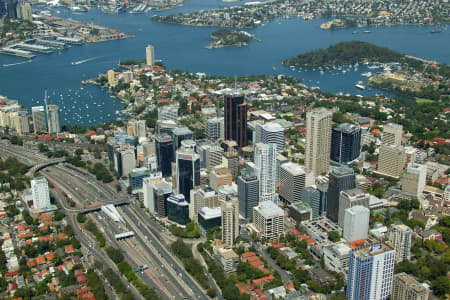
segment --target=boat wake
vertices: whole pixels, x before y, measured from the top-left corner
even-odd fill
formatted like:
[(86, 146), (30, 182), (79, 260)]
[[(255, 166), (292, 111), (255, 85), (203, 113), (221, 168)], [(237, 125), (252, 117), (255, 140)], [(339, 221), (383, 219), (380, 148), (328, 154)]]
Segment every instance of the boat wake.
[(97, 59), (103, 57), (101, 56), (97, 56), (99, 57), (94, 57), (83, 60), (78, 61), (74, 62), (72, 62), (72, 65), (77, 65), (81, 64)]
[(27, 63), (31, 63), (32, 61), (33, 60), (29, 60), (20, 62), (16, 63), (8, 64), (4, 64), (1, 66), (5, 67), (9, 67), (17, 65), (25, 64)]

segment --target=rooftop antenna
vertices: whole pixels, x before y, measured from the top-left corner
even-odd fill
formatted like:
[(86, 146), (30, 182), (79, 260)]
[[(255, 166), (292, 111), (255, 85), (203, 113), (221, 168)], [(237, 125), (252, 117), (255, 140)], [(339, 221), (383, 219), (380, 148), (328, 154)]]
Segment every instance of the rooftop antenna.
[(237, 93), (237, 75), (235, 75), (235, 88), (234, 86), (235, 91), (234, 91), (236, 95)]
[(45, 90), (44, 97), (45, 113), (46, 113), (47, 121), (48, 131), (49, 131), (48, 133), (50, 134), (50, 128), (48, 112), (47, 96), (47, 90)]

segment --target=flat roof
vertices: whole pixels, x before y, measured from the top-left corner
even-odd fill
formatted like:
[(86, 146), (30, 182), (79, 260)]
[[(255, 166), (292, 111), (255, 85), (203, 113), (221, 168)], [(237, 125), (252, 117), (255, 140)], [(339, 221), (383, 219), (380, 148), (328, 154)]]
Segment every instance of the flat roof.
[(291, 174), (295, 176), (301, 175), (305, 175), (306, 174), (303, 167), (296, 163), (292, 162), (287, 162), (281, 165), (281, 168), (286, 170)]
[(273, 202), (271, 201), (262, 201), (264, 202), (260, 202), (259, 206), (256, 207), (256, 210), (258, 210), (260, 214), (266, 218), (268, 218), (280, 216), (284, 216), (284, 211)]

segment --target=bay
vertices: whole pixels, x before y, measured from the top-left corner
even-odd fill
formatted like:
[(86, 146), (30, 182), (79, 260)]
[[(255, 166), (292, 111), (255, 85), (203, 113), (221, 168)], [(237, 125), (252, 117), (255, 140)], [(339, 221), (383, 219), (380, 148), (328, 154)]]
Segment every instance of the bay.
[[(146, 45), (151, 44), (155, 46), (155, 55), (170, 69), (179, 69), (194, 72), (203, 72), (209, 75), (221, 75), (232, 76), (261, 74), (272, 75), (284, 74), (299, 77), (309, 86), (317, 86), (326, 91), (366, 95), (387, 94), (375, 89), (362, 91), (355, 88), (355, 82), (366, 80), (360, 74), (369, 71), (364, 66), (348, 69), (346, 73), (335, 71), (320, 73), (318, 69), (297, 71), (280, 64), (282, 60), (304, 52), (321, 48), (343, 41), (360, 40), (387, 47), (402, 53), (443, 63), (450, 63), (450, 31), (442, 26), (398, 26), (357, 29), (352, 28), (333, 31), (320, 30), (319, 26), (328, 19), (315, 19), (309, 22), (299, 18), (278, 18), (264, 25), (248, 31), (258, 37), (262, 42), (253, 41), (248, 47), (215, 49), (211, 50), (203, 48), (210, 42), (209, 35), (218, 28), (186, 26), (151, 22), (151, 17), (155, 14), (167, 14), (181, 12), (188, 12), (240, 4), (244, 2), (222, 3), (218, 0), (191, 0), (186, 2), (185, 6), (171, 11), (159, 12), (150, 11), (146, 14), (105, 14), (95, 7), (86, 13), (75, 14), (64, 8), (51, 9), (54, 15), (118, 29), (123, 32), (135, 35), (135, 38), (76, 46), (63, 51), (56, 51), (47, 55), (38, 54), (31, 63), (11, 65), (25, 60), (0, 54), (0, 94), (19, 101), (26, 108), (37, 105), (42, 105), (44, 90), (48, 90), (49, 103), (58, 104), (62, 110), (62, 123), (88, 125), (109, 121), (121, 116), (115, 113), (120, 110), (122, 105), (118, 99), (110, 97), (106, 90), (93, 86), (82, 86), (80, 81), (93, 77), (117, 66), (119, 60), (144, 58)], [(73, 66), (72, 62), (87, 59), (93, 59), (87, 62)], [(430, 34), (431, 30), (438, 28), (443, 31), (438, 34)], [(371, 30), (370, 35), (362, 32), (367, 29)]]

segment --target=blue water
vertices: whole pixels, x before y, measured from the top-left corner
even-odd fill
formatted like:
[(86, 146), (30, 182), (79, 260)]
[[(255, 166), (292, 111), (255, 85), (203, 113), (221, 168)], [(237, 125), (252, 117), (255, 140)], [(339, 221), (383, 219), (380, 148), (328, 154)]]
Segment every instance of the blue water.
[[(285, 74), (300, 77), (308, 86), (318, 86), (325, 91), (367, 95), (384, 94), (376, 89), (363, 91), (356, 89), (353, 85), (358, 81), (366, 79), (359, 74), (369, 71), (361, 66), (356, 72), (353, 68), (346, 73), (334, 71), (321, 75), (318, 70), (294, 71), (280, 64), (283, 59), (314, 49), (325, 48), (340, 41), (361, 40), (388, 47), (399, 52), (444, 63), (450, 63), (450, 31), (442, 27), (400, 26), (370, 28), (371, 34), (362, 34), (363, 29), (346, 29), (334, 31), (323, 31), (318, 27), (326, 19), (316, 19), (308, 22), (298, 18), (285, 19), (280, 18), (249, 31), (257, 36), (262, 42), (253, 41), (248, 47), (238, 48), (227, 48), (208, 50), (203, 47), (210, 42), (209, 34), (217, 28), (194, 27), (157, 23), (150, 21), (151, 15), (194, 11), (232, 5), (237, 3), (224, 4), (217, 0), (189, 0), (184, 7), (159, 13), (151, 11), (146, 14), (103, 14), (99, 9), (93, 9), (86, 13), (74, 14), (63, 8), (51, 10), (57, 16), (68, 17), (89, 23), (94, 22), (135, 35), (136, 38), (77, 46), (47, 55), (37, 55), (31, 63), (2, 67), (24, 60), (16, 57), (0, 55), (0, 94), (19, 100), (22, 105), (28, 108), (35, 105), (41, 105), (45, 88), (49, 94), (49, 102), (61, 105), (64, 124), (80, 124), (89, 125), (114, 119), (119, 116), (114, 113), (122, 107), (119, 100), (111, 97), (106, 91), (94, 86), (82, 86), (80, 81), (93, 77), (117, 66), (119, 60), (144, 58), (146, 45), (151, 44), (155, 46), (155, 54), (169, 69), (179, 69), (195, 72), (204, 72), (209, 75), (240, 75), (263, 74), (270, 75)], [(96, 58), (83, 64), (72, 66), (71, 62), (90, 58)], [(439, 28), (443, 31), (439, 34), (429, 34), (433, 28)]]

